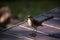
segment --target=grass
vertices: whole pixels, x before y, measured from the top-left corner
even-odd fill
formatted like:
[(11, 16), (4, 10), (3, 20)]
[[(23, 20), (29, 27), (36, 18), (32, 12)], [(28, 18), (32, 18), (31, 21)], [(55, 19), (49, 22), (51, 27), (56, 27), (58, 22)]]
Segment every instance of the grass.
[(15, 16), (20, 15), (20, 18), (22, 16), (24, 20), (27, 16), (28, 14), (29, 16), (29, 14), (33, 16), (36, 16), (48, 11), (49, 10), (50, 10), (56, 7), (60, 7), (58, 6), (60, 5), (58, 1), (36, 1), (38, 2), (34, 1), (27, 2), (21, 1), (23, 2), (0, 2), (0, 5), (6, 5), (10, 7), (12, 12), (12, 14), (17, 15)]

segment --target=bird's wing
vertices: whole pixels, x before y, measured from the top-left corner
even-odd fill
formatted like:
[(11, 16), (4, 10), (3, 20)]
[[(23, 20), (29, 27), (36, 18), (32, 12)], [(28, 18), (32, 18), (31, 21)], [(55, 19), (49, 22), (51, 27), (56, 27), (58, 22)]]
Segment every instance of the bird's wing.
[(32, 23), (34, 24), (32, 25), (39, 26), (40, 24), (40, 22), (34, 19), (33, 19)]

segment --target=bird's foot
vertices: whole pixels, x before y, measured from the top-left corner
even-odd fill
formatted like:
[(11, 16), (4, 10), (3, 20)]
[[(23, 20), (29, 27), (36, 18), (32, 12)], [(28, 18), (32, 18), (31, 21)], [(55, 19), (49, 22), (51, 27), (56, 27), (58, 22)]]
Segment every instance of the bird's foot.
[(32, 37), (36, 37), (38, 35), (35, 33), (31, 33), (30, 36)]

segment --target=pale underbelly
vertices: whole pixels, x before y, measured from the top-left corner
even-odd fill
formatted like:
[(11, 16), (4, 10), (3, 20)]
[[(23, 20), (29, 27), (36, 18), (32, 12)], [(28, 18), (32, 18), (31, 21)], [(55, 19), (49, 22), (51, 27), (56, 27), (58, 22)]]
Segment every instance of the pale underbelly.
[(31, 20), (29, 18), (28, 20), (28, 25), (31, 26), (32, 24)]

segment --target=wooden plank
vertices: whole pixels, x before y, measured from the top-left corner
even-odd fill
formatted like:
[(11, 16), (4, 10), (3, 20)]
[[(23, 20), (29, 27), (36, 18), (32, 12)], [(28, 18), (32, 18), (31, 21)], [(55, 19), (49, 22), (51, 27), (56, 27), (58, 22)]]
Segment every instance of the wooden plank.
[[(44, 35), (37, 32), (37, 36), (33, 38), (33, 37), (31, 37), (30, 33), (32, 33), (32, 31), (30, 30), (30, 28), (33, 29), (30, 27), (30, 28), (28, 27), (29, 29), (25, 28), (24, 27), (27, 27), (26, 25), (27, 25), (26, 23), (22, 24), (22, 26), (19, 25), (19, 26), (17, 26), (6, 31), (5, 33), (9, 33), (9, 34), (12, 34), (13, 36), (15, 36), (15, 37), (17, 36), (19, 39), (21, 36), (22, 38), (29, 39), (29, 40), (34, 40), (35, 39), (35, 40), (40, 40), (41, 37), (41, 40), (43, 39), (45, 39), (45, 40), (50, 40), (50, 39), (53, 40), (54, 39), (54, 40), (60, 40), (59, 38), (52, 37), (48, 35)], [(53, 28), (47, 29), (47, 27), (46, 28), (44, 27), (42, 28), (42, 27), (39, 27), (38, 30), (43, 32), (45, 32), (49, 34), (49, 32), (51, 32), (52, 30), (51, 30)], [(53, 32), (55, 29), (53, 29)], [(24, 26), (24, 27), (23, 26)], [(42, 31), (43, 30), (43, 31)], [(48, 30), (49, 30), (49, 31)], [(57, 30), (58, 31), (58, 30)], [(45, 38), (44, 38), (45, 37)]]
[(23, 39), (12, 36), (4, 33), (0, 33), (0, 40), (23, 40)]

